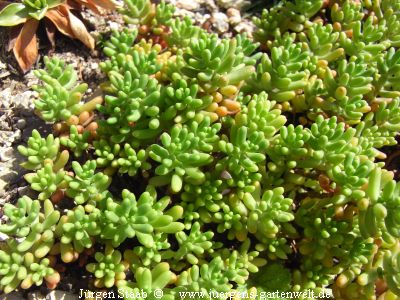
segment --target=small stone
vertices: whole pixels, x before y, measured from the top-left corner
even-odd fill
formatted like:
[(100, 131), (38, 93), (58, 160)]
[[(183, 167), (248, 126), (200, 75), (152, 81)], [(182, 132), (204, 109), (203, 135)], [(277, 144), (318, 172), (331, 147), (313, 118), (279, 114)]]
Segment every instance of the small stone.
[(191, 11), (196, 10), (198, 10), (200, 6), (198, 2), (197, 1), (189, 0), (177, 0), (176, 2), (176, 6), (179, 8)]
[(1, 232), (0, 233), (0, 242), (4, 242), (4, 241), (8, 240), (9, 236), (8, 235)]
[(213, 12), (211, 13), (217, 12), (219, 11), (218, 7), (215, 3), (214, 0), (204, 0), (201, 2), (205, 4), (202, 4), (206, 6), (205, 7), (209, 10), (207, 11)]
[(91, 69), (95, 70), (99, 69), (99, 64), (97, 62), (93, 62), (92, 64), (91, 62)]
[(251, 3), (250, 1), (244, 0), (217, 0), (217, 4), (221, 7), (222, 7), (226, 9), (233, 7), (232, 8), (240, 9)]
[(210, 20), (212, 25), (219, 34), (229, 31), (228, 17), (223, 13), (217, 12), (219, 13), (213, 13)]
[(240, 23), (241, 21), (241, 16), (240, 11), (234, 8), (230, 8), (227, 10), (227, 14), (229, 22), (232, 25), (236, 25)]
[(13, 99), (12, 101), (16, 107), (31, 111), (34, 107), (33, 101), (32, 100), (33, 92), (29, 90), (22, 93), (16, 95), (12, 97)]
[(112, 30), (117, 30), (118, 32), (120, 25), (118, 23), (111, 21), (109, 23), (109, 28)]
[(47, 295), (45, 299), (48, 300), (78, 300), (79, 298), (79, 296), (74, 294), (63, 291), (57, 290), (53, 290)]
[(13, 156), (13, 151), (14, 151), (12, 147), (7, 147), (9, 148), (4, 148), (0, 149), (0, 161), (3, 162), (9, 161)]
[(0, 92), (0, 107), (9, 108), (11, 104), (11, 88), (6, 88), (1, 91)]
[(20, 129), (24, 129), (26, 127), (26, 123), (25, 119), (18, 119), (18, 122), (17, 120), (15, 127), (16, 125), (16, 128)]
[[(3, 178), (2, 173), (4, 172), (0, 172), (0, 198), (1, 200), (5, 195), (5, 190), (9, 184), (9, 182), (8, 182), (4, 179)], [(0, 200), (0, 204), (2, 204), (2, 201)]]
[(240, 23), (234, 27), (234, 30), (239, 33), (246, 33), (248, 38), (252, 38), (254, 29), (254, 26), (251, 25), (247, 23), (243, 22)]

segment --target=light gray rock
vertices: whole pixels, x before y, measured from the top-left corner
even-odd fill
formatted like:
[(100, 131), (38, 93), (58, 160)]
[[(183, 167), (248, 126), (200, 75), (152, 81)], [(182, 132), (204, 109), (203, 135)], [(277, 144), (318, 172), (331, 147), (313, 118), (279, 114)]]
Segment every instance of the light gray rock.
[(90, 67), (91, 65), (91, 69), (95, 70), (99, 69), (99, 64), (96, 62), (92, 62), (94, 63), (91, 63)]
[(195, 10), (198, 10), (200, 6), (199, 2), (198, 2), (194, 0), (177, 0), (176, 3), (176, 7), (187, 10), (191, 11)]
[(219, 10), (218, 6), (215, 4), (214, 0), (202, 0), (202, 5), (204, 5), (211, 13), (218, 12)]
[(11, 160), (13, 157), (13, 153), (14, 151), (12, 147), (8, 147), (6, 148), (0, 148), (0, 162), (5, 162)]
[(236, 32), (241, 33), (246, 33), (247, 35), (247, 37), (252, 38), (255, 27), (251, 23), (242, 21), (242, 22), (235, 26), (234, 29)]
[(9, 86), (1, 91), (0, 92), (0, 107), (6, 108), (10, 108), (11, 104), (11, 96), (12, 90)]
[(212, 24), (212, 25), (219, 34), (224, 33), (228, 31), (229, 29), (229, 27), (228, 18), (226, 14), (219, 12), (215, 13), (213, 13), (210, 20)]
[(34, 109), (33, 96), (33, 92), (29, 90), (22, 93), (16, 95), (11, 98), (13, 99), (12, 101), (15, 106), (15, 107), (20, 108), (24, 108), (22, 109), (29, 110), (31, 114), (33, 109)]
[(236, 25), (240, 23), (241, 21), (241, 15), (239, 10), (234, 8), (229, 8), (227, 11), (228, 20), (231, 25)]
[(7, 147), (11, 146), (15, 141), (19, 141), (21, 138), (21, 130), (18, 129), (14, 131), (0, 131), (0, 146)]
[(15, 127), (22, 130), (23, 129), (26, 127), (26, 120), (22, 118), (20, 119), (18, 119), (15, 125)]
[(108, 25), (111, 31), (112, 30), (119, 30), (120, 28), (120, 24), (119, 24), (116, 22), (110, 21), (108, 24)]
[(6, 241), (9, 237), (9, 236), (1, 232), (0, 233), (0, 242), (2, 242)]
[(244, 0), (216, 0), (218, 5), (226, 9), (233, 7), (233, 8), (240, 9), (244, 7), (245, 6), (250, 4), (250, 1)]

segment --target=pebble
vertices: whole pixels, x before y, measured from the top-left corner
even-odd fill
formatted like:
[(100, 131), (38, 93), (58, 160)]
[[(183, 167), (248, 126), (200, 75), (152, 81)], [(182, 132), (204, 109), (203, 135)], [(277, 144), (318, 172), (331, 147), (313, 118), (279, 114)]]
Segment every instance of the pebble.
[(4, 180), (3, 180), (1, 172), (0, 173), (0, 205), (4, 204), (3, 203), (4, 198), (3, 200), (3, 198), (5, 195), (5, 190), (9, 183)]
[(0, 242), (2, 242), (6, 241), (9, 237), (8, 235), (1, 232), (0, 233)]
[(227, 11), (228, 20), (231, 25), (236, 25), (240, 23), (241, 21), (241, 15), (239, 10), (234, 8), (229, 8)]
[(33, 71), (31, 71), (24, 76), (27, 81), (27, 87), (32, 87), (34, 85), (39, 83), (39, 79), (35, 76)]
[(11, 146), (13, 142), (18, 141), (21, 139), (21, 131), (22, 130), (18, 129), (14, 131), (1, 131), (0, 129), (0, 145), (2, 144), (6, 147), (7, 147)]
[(218, 6), (215, 4), (214, 0), (203, 0), (202, 2), (209, 11), (213, 13), (216, 12), (220, 11), (219, 10)]
[(213, 13), (210, 19), (210, 21), (212, 25), (219, 34), (224, 33), (228, 31), (229, 29), (228, 16), (223, 13), (219, 12), (217, 13)]
[(22, 130), (23, 129), (26, 127), (26, 120), (21, 118), (20, 120), (19, 118), (15, 125), (15, 127)]
[(10, 161), (8, 160), (12, 159), (14, 150), (13, 149), (12, 147), (9, 147), (5, 148), (0, 148), (0, 161), (3, 162)]
[(248, 5), (252, 2), (245, 0), (217, 0), (217, 4), (221, 7), (226, 8), (224, 9), (233, 8), (240, 9), (247, 5)]
[(12, 90), (9, 86), (8, 88), (6, 88), (1, 91), (0, 92), (0, 107), (6, 108), (10, 108), (11, 102), (11, 94)]
[(252, 38), (254, 29), (254, 26), (246, 22), (242, 22), (240, 23), (234, 27), (234, 30), (239, 33), (246, 33), (248, 38)]
[(30, 111), (31, 114), (34, 107), (34, 105), (32, 99), (33, 92), (29, 90), (22, 93), (16, 94), (18, 95), (13, 96), (13, 102), (16, 107), (22, 108)]
[(117, 23), (112, 21), (111, 20), (108, 24), (110, 30), (117, 30), (117, 32), (120, 28), (120, 25)]
[(177, 0), (176, 2), (176, 6), (179, 8), (191, 11), (199, 9), (200, 5), (199, 2), (191, 0)]
[(92, 64), (91, 62), (91, 69), (95, 70), (99, 69), (99, 64), (97, 62), (93, 62)]

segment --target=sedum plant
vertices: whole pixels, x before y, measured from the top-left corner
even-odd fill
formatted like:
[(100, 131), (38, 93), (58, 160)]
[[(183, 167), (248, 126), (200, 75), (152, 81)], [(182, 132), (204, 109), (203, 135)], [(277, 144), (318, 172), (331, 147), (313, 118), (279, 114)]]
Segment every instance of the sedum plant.
[(121, 260), (122, 256), (120, 252), (111, 247), (106, 246), (105, 253), (99, 252), (96, 253), (95, 256), (96, 263), (91, 263), (86, 265), (86, 269), (90, 272), (94, 274), (97, 279), (95, 283), (95, 287), (103, 287), (110, 288), (118, 283), (118, 281), (125, 279), (125, 266)]
[[(157, 5), (147, 0), (127, 0), (121, 12), (127, 22), (136, 26), (113, 32), (104, 45), (105, 60), (99, 64), (107, 79), (100, 84), (101, 95), (90, 100), (83, 98), (88, 86), (79, 82), (75, 70), (58, 59), (45, 59), (46, 69), (35, 72), (42, 83), (34, 88), (40, 93), (35, 103), (37, 114), (47, 122), (54, 123), (54, 134), (45, 137), (34, 131), (26, 146), (18, 148), (27, 159), (23, 166), (32, 171), (26, 178), (38, 195), (38, 201), (23, 196), (15, 205), (7, 204), (4, 209), (6, 219), (0, 229), (8, 237), (0, 256), (0, 286), (7, 292), (45, 281), (53, 289), (61, 277), (50, 269), (62, 269), (59, 264), (79, 265), (93, 288), (119, 289), (121, 298), (154, 299), (159, 288), (163, 290), (163, 299), (177, 299), (187, 292), (201, 293), (208, 298), (230, 299), (233, 292), (259, 293), (279, 290), (297, 292), (329, 293), (337, 299), (395, 299), (399, 296), (400, 191), (397, 173), (391, 170), (398, 153), (397, 144), (400, 127), (398, 73), (398, 17), (400, 8), (396, 1), (277, 1), (253, 21), (257, 27), (254, 41), (242, 33), (233, 38), (221, 38), (194, 25), (189, 18), (172, 18), (173, 7), (163, 2)], [(32, 273), (31, 280), (25, 283), (21, 277)], [(33, 263), (24, 266), (24, 258)], [(236, 299), (246, 298), (235, 294)]]

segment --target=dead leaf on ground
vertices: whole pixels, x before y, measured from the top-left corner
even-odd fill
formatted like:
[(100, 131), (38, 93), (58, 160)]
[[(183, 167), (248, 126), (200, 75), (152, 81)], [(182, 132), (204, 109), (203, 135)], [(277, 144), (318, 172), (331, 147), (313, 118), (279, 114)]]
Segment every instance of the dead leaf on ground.
[(46, 14), (46, 18), (48, 18), (57, 28), (60, 32), (72, 38), (76, 37), (75, 36), (74, 33), (71, 28), (70, 24), (70, 20), (68, 16), (68, 9), (63, 5), (61, 5), (53, 9), (48, 10)]
[(11, 51), (14, 47), (17, 39), (22, 29), (23, 25), (21, 24), (10, 28), (9, 33), (9, 40), (7, 48), (7, 51)]
[(89, 48), (93, 50), (95, 46), (95, 42), (94, 38), (90, 35), (82, 21), (74, 15), (68, 10), (68, 14), (70, 22), (70, 26), (74, 34), (74, 36), (87, 46)]
[(23, 26), (21, 31), (16, 40), (13, 49), (14, 54), (17, 61), (19, 65), (24, 73), (28, 71), (36, 61), (38, 54), (38, 49), (37, 45), (36, 32), (39, 22), (34, 19), (28, 19)]

